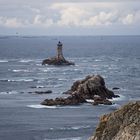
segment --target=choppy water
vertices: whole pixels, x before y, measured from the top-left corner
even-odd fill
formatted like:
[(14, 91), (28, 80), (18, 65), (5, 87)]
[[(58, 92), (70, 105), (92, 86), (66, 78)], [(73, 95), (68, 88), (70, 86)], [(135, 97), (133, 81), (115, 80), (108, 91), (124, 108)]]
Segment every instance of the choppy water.
[[(0, 37), (0, 139), (5, 140), (13, 139), (14, 140), (86, 140), (90, 136), (91, 136), (98, 122), (100, 115), (106, 113), (110, 112), (117, 108), (121, 105), (129, 101), (140, 99), (140, 36), (118, 36), (110, 37), (112, 36), (101, 37), (97, 36), (93, 37), (87, 37)], [(119, 87), (120, 89), (115, 93), (120, 95), (120, 98), (113, 100), (115, 104), (111, 106), (100, 105), (98, 106), (92, 106), (89, 104), (85, 104), (78, 106), (68, 106), (64, 107), (56, 106), (49, 107), (40, 105), (40, 102), (47, 98), (54, 98), (60, 96), (65, 96), (61, 94), (70, 88), (72, 84), (75, 80), (81, 79), (89, 74), (101, 74), (105, 79), (106, 84), (108, 88)], [(55, 55), (56, 44), (59, 39), (64, 43), (64, 54), (67, 59), (75, 62), (75, 66), (58, 67), (52, 66), (42, 66), (41, 62), (44, 58)], [(52, 90), (53, 94), (40, 95), (27, 92), (40, 91), (44, 91), (46, 90)]]

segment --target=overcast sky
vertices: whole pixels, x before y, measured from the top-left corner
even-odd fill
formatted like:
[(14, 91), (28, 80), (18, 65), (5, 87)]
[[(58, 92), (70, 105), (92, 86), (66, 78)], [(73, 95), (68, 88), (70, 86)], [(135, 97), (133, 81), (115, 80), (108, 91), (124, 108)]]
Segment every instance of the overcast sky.
[(0, 35), (14, 35), (17, 33), (20, 35), (140, 35), (140, 0), (0, 0)]

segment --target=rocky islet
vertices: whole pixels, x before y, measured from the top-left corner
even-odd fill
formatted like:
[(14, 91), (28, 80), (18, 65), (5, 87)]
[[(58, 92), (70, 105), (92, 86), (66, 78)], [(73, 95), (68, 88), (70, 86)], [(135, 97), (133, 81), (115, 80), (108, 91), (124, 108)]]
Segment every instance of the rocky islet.
[(86, 103), (89, 101), (87, 101), (88, 99), (93, 100), (92, 104), (95, 105), (101, 104), (108, 105), (112, 105), (112, 102), (108, 100), (110, 99), (119, 97), (119, 95), (115, 95), (112, 90), (107, 89), (106, 85), (105, 87), (105, 82), (103, 78), (99, 75), (88, 75), (87, 77), (82, 80), (79, 80), (73, 83), (73, 86), (72, 84), (71, 89), (63, 93), (68, 95), (68, 97), (62, 98), (62, 97), (54, 99), (46, 99), (40, 104), (49, 106), (58, 105), (78, 105), (82, 103)]

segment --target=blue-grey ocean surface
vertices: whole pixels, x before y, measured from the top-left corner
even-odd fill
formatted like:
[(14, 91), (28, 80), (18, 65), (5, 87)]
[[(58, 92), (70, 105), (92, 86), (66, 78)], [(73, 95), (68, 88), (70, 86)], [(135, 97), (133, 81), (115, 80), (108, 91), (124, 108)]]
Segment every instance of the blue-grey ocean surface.
[[(93, 133), (99, 120), (100, 115), (110, 112), (129, 101), (140, 100), (140, 36), (97, 36), (75, 37), (50, 37), (44, 36), (40, 37), (14, 36), (1, 36), (0, 39), (0, 140), (87, 140)], [(120, 89), (114, 92), (120, 95), (120, 98), (113, 100), (114, 105), (108, 106), (103, 105), (93, 106), (87, 103), (79, 106), (67, 106), (63, 107), (55, 106), (49, 107), (39, 105), (45, 98), (53, 98), (63, 96), (62, 93), (70, 88), (74, 81), (83, 78), (90, 74), (101, 74), (105, 79), (106, 85), (110, 90), (114, 87), (119, 87)], [(64, 46), (63, 49), (65, 58), (72, 61), (77, 65), (73, 66), (60, 67), (50, 66), (42, 66), (41, 63), (43, 59), (56, 55), (56, 45), (59, 40), (63, 42)], [(36, 91), (45, 91), (48, 90), (52, 90), (53, 94), (40, 95), (29, 93)]]

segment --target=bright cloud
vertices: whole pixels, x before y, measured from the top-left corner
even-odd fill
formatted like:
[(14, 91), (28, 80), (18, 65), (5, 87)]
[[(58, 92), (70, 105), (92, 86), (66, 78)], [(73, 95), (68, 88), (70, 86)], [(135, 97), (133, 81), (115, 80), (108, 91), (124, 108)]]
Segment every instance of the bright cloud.
[(73, 26), (78, 26), (80, 25), (80, 21), (82, 21), (87, 15), (88, 17), (88, 12), (86, 12), (86, 11), (79, 8), (73, 7), (67, 7), (69, 8), (65, 8), (61, 10), (60, 8), (60, 18), (57, 22), (58, 25), (63, 26), (63, 25), (70, 26), (75, 25)]
[(125, 24), (132, 24), (134, 22), (135, 16), (132, 14), (128, 14), (127, 16), (122, 19), (122, 23)]
[(120, 2), (122, 1), (117, 2), (117, 0), (114, 3), (110, 0), (103, 0), (99, 2), (96, 0), (93, 1), (89, 0), (86, 2), (83, 0), (79, 3), (80, 0), (78, 2), (74, 2), (74, 0), (70, 2), (67, 1), (69, 0), (59, 0), (61, 1), (54, 0), (50, 1), (44, 0), (37, 1), (29, 0), (23, 0), (25, 1), (12, 0), (15, 2), (10, 4), (9, 5), (8, 0), (4, 0), (6, 1), (0, 1), (0, 26), (1, 30), (4, 26), (5, 27), (9, 29), (11, 28), (15, 29), (19, 28), (26, 29), (42, 29), (42, 30), (46, 29), (47, 31), (53, 29), (61, 29), (62, 31), (68, 29), (72, 31), (75, 29), (86, 30), (98, 28), (103, 28), (108, 30), (110, 26), (112, 28), (113, 26), (116, 30), (116, 27), (122, 29), (125, 25), (125, 29), (126, 27), (135, 26), (139, 27), (140, 19), (140, 2), (136, 3), (130, 0), (127, 2)]
[(22, 21), (16, 18), (10, 18), (4, 17), (0, 17), (0, 25), (3, 26), (10, 28), (15, 28), (24, 27), (25, 25), (28, 21)]
[(37, 26), (44, 27), (59, 26), (63, 27), (64, 26), (78, 26), (83, 27), (106, 26), (116, 24), (120, 24), (129, 25), (134, 24), (137, 20), (137, 22), (140, 21), (137, 17), (140, 17), (140, 12), (137, 13), (137, 11), (132, 11), (132, 15), (131, 13), (122, 13), (122, 9), (118, 9), (118, 8), (115, 4), (111, 5), (103, 4), (103, 2), (100, 6), (99, 3), (94, 4), (80, 3), (82, 4), (76, 3), (55, 3), (46, 8), (48, 9), (53, 13), (50, 18), (47, 13), (45, 13), (41, 12), (41, 9), (34, 8), (28, 7), (29, 8), (36, 13), (33, 15), (32, 20), (26, 19), (21, 19), (14, 17), (11, 18), (3, 17), (0, 18), (0, 25), (3, 26), (12, 28), (16, 28), (30, 26)]
[(53, 20), (41, 15), (36, 15), (34, 18), (34, 19), (32, 24), (38, 26), (49, 27), (53, 25), (53, 23), (54, 25)]
[[(106, 3), (98, 4), (100, 3), (88, 4), (83, 3), (79, 4), (74, 4), (68, 3), (70, 4), (64, 3), (55, 3), (55, 4), (51, 6), (51, 9), (55, 10), (59, 13), (59, 17), (61, 17), (54, 23), (53, 24), (61, 26), (81, 26), (85, 27), (92, 26), (98, 26), (102, 25), (106, 26), (114, 24), (133, 24), (135, 20), (136, 16), (132, 14), (123, 13), (123, 8), (120, 8), (119, 10), (119, 5), (114, 5), (116, 4), (107, 5)], [(136, 15), (137, 11), (132, 11), (133, 14), (135, 12)]]

